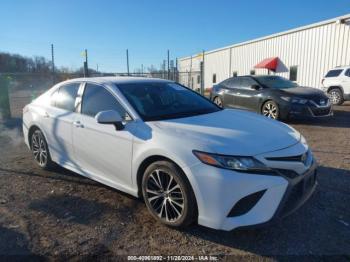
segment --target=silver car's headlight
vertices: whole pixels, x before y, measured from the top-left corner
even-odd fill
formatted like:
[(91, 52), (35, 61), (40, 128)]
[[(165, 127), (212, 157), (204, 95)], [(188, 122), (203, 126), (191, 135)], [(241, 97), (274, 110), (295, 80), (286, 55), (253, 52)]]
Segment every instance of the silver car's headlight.
[(263, 164), (263, 163), (252, 157), (244, 156), (234, 156), (222, 155), (210, 153), (203, 152), (194, 150), (193, 153), (202, 163), (222, 168), (235, 170), (240, 171), (269, 171), (270, 169)]

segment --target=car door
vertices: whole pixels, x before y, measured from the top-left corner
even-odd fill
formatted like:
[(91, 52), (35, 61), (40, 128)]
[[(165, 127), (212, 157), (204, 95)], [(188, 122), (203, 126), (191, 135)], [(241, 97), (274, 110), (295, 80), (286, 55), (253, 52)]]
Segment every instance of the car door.
[(102, 111), (110, 110), (114, 110), (118, 112), (123, 116), (127, 115), (126, 111), (120, 104), (112, 93), (106, 87), (90, 83), (86, 83), (79, 97), (80, 109), (80, 113), (76, 118), (73, 124), (73, 138), (76, 160), (83, 172), (95, 179), (101, 182), (115, 187), (121, 189), (120, 186), (125, 187), (131, 186), (131, 171), (133, 132), (135, 126), (133, 121), (126, 121), (125, 128), (117, 131), (114, 125), (106, 124), (99, 124), (95, 119), (96, 114)]
[(236, 94), (237, 90), (237, 86), (238, 88), (240, 84), (240, 78), (236, 77), (232, 78), (231, 78), (224, 81), (220, 84), (222, 90), (223, 89), (224, 89), (223, 96), (223, 102), (225, 107), (236, 107), (235, 103), (234, 102), (234, 98)]
[(75, 102), (80, 85), (80, 83), (68, 83), (70, 84), (65, 84), (56, 89), (52, 95), (50, 104), (43, 113), (43, 123), (49, 148), (52, 159), (62, 165), (72, 165), (75, 161), (72, 140), (72, 126), (76, 113), (76, 106)]
[(251, 87), (254, 86), (252, 85), (258, 86), (258, 84), (255, 80), (250, 77), (242, 77), (239, 79), (241, 79), (239, 87), (236, 87), (233, 99), (233, 104), (237, 107), (243, 109), (252, 111), (256, 111), (258, 109), (259, 105), (259, 101), (261, 97), (261, 94), (263, 90), (262, 88), (257, 90)]

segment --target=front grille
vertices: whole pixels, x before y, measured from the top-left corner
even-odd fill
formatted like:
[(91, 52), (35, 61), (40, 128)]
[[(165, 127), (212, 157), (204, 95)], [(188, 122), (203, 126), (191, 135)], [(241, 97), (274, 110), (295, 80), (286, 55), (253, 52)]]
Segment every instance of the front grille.
[(284, 169), (274, 169), (278, 174), (288, 178), (291, 179), (293, 179), (300, 176), (298, 173), (292, 170)]
[(303, 154), (294, 156), (282, 157), (269, 157), (265, 158), (266, 160), (273, 161), (293, 161), (302, 162), (302, 160)]
[(320, 106), (326, 106), (328, 104), (329, 100), (329, 98), (318, 98), (311, 100), (316, 104)]
[(330, 113), (331, 108), (313, 108), (311, 109), (313, 114), (316, 116), (322, 116), (329, 115)]
[(281, 217), (287, 216), (289, 214), (295, 210), (305, 199), (305, 198), (313, 187), (316, 182), (316, 174), (317, 176), (316, 170), (312, 175), (307, 177), (299, 182), (293, 186), (291, 188), (281, 211), (280, 216)]

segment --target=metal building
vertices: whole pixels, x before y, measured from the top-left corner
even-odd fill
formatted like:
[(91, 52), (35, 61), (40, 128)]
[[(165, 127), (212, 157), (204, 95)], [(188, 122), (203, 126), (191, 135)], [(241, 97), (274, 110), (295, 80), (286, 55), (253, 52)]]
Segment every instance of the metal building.
[(218, 83), (230, 77), (238, 75), (261, 74), (268, 74), (268, 69), (255, 68), (255, 66), (265, 59), (274, 58), (278, 60), (278, 65), (275, 72), (271, 73), (283, 76), (292, 80), (303, 86), (320, 87), (322, 79), (326, 72), (335, 66), (350, 65), (350, 14), (290, 30), (245, 42), (240, 43), (187, 57), (179, 59), (179, 71), (189, 73), (180, 75), (179, 80), (182, 84), (192, 87), (194, 89), (199, 89), (201, 84), (201, 75), (199, 74), (202, 62), (204, 66), (204, 88), (211, 88), (213, 84)]

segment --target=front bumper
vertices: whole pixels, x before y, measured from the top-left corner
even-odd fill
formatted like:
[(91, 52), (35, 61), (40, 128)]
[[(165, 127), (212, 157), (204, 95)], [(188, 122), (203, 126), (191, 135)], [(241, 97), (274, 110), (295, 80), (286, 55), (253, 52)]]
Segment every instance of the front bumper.
[(286, 111), (285, 115), (289, 117), (309, 117), (314, 118), (325, 117), (329, 117), (333, 115), (333, 112), (332, 107), (330, 104), (326, 106), (317, 106), (308, 104), (306, 105), (293, 104), (284, 110)]
[[(227, 230), (232, 230), (236, 228), (266, 224), (287, 216), (304, 204), (314, 191), (316, 186), (316, 170), (317, 164), (313, 163), (307, 171), (300, 175), (291, 178), (277, 170), (267, 174), (255, 174), (238, 172), (230, 170), (222, 169), (199, 163), (184, 170), (188, 175), (196, 197), (198, 208), (198, 224), (216, 229)], [(248, 196), (255, 195), (258, 193), (258, 195), (249, 209), (238, 215), (231, 211)]]

